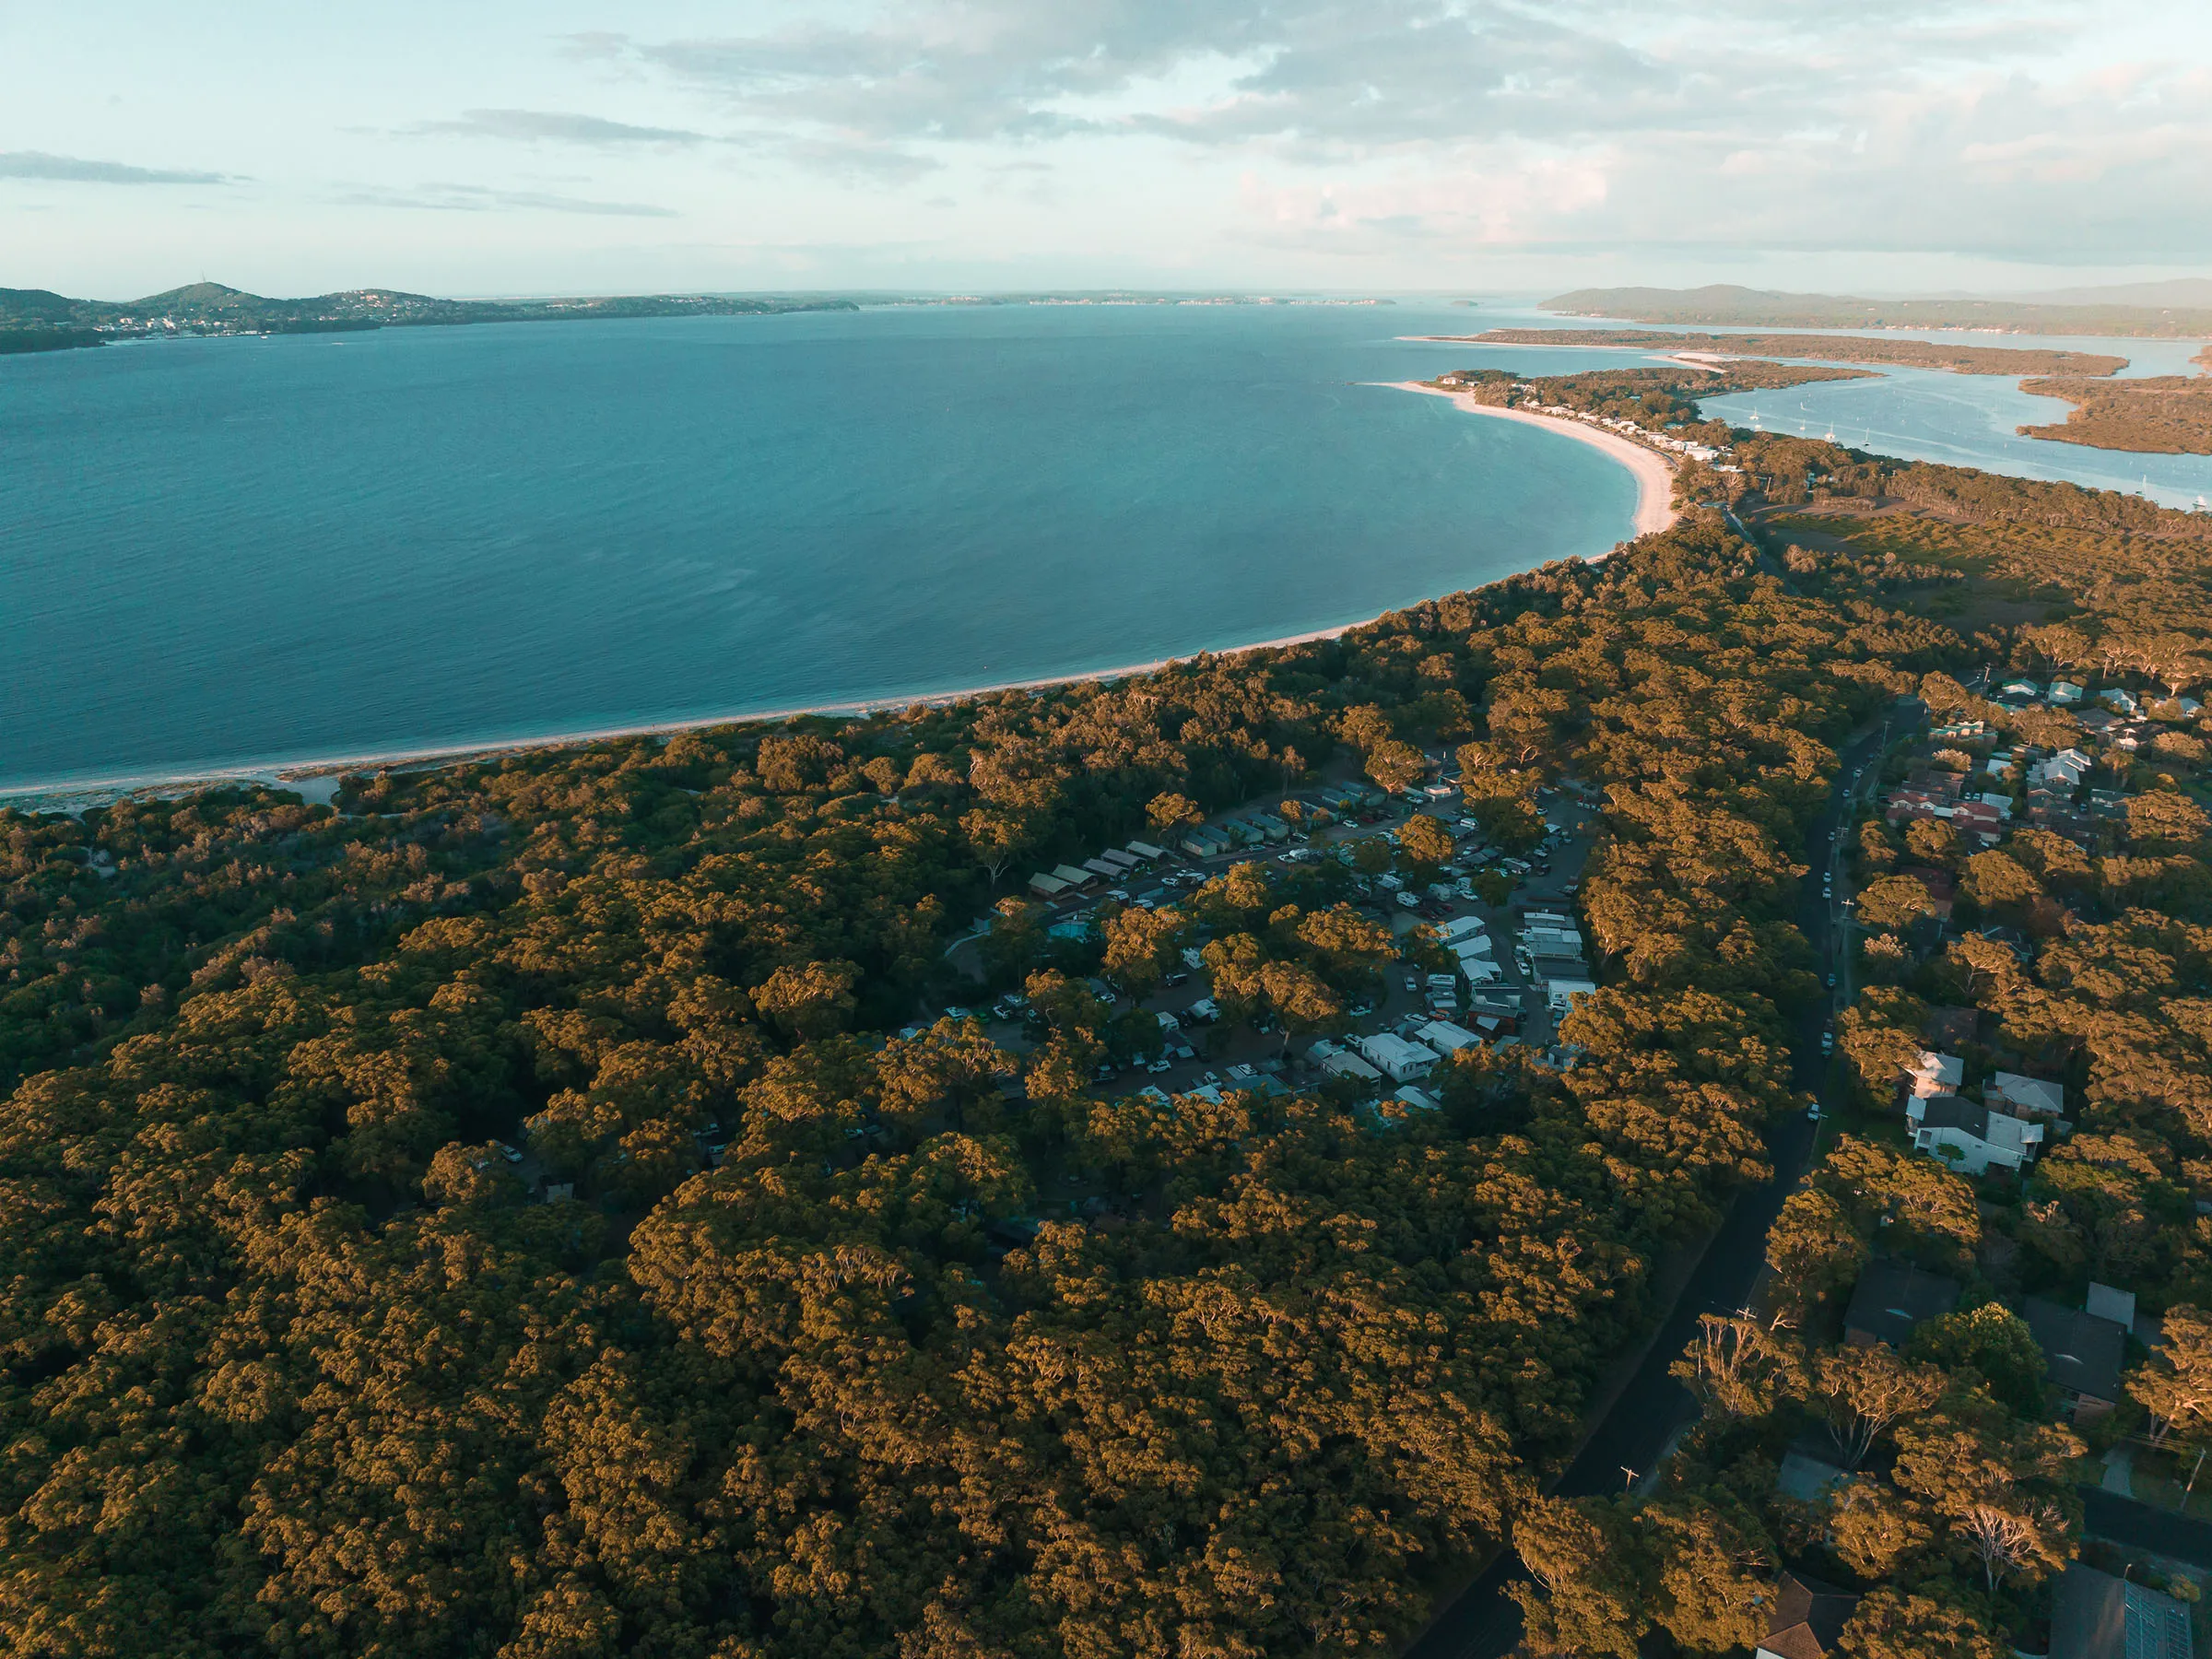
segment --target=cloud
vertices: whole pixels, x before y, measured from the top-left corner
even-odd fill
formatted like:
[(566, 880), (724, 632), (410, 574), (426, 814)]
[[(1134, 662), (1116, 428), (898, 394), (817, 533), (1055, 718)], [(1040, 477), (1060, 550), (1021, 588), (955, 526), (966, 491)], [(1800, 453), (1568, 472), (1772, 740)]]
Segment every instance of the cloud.
[(580, 113), (508, 109), (471, 109), (456, 119), (423, 123), (400, 130), (403, 135), (465, 135), (528, 142), (547, 141), (594, 147), (620, 147), (637, 145), (692, 145), (712, 141), (709, 135), (686, 129), (635, 125)]
[(501, 190), (455, 183), (425, 183), (408, 191), (365, 187), (344, 191), (334, 198), (339, 205), (403, 209), (458, 212), (535, 211), (598, 216), (655, 218), (678, 218), (674, 210), (649, 204), (602, 201), (536, 192)]
[(236, 182), (231, 176), (215, 172), (150, 169), (33, 151), (0, 152), (0, 179), (8, 179), (140, 185), (222, 185)]

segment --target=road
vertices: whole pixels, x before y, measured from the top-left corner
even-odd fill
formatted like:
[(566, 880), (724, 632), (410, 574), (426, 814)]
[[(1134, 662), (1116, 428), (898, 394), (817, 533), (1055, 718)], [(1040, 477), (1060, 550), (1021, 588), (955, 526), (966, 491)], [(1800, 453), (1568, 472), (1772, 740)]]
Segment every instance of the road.
[[(1740, 1194), (1632, 1379), (1553, 1489), (1566, 1497), (1619, 1492), (1630, 1478), (1646, 1477), (1695, 1415), (1695, 1400), (1668, 1372), (1705, 1312), (1735, 1310), (1748, 1301), (1763, 1265), (1765, 1235), (1804, 1171), (1820, 1126), (1794, 1113), (1765, 1137), (1772, 1175), (1767, 1182)], [(1407, 1652), (1407, 1659), (1497, 1659), (1513, 1650), (1521, 1635), (1521, 1610), (1504, 1591), (1526, 1573), (1510, 1549), (1441, 1614)], [(1808, 841), (1815, 870), (1806, 878), (1797, 922), (1821, 959), (1834, 960), (1836, 905), (1822, 897), (1818, 878), (1832, 864), (1835, 832), (1847, 818), (1852, 776), (1881, 750), (1888, 728), (1857, 738), (1842, 752), (1839, 784)], [(1793, 1080), (1798, 1088), (1818, 1094), (1828, 1071), (1818, 1040), (1832, 1002), (1824, 998), (1798, 1020)]]

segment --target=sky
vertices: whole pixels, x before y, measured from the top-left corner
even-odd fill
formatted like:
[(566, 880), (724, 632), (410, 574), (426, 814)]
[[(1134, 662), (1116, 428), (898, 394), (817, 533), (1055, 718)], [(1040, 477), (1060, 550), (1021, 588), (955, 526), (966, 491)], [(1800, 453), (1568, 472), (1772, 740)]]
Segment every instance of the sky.
[(946, 292), (1107, 288), (1473, 293), (1714, 281), (1854, 292), (2011, 291), (2212, 272), (2212, 6), (2045, 0), (468, 0), (342, 8), (233, 0), (220, 7), (0, 0), (0, 284), (123, 300), (205, 277), (278, 296), (379, 285), (441, 294), (855, 289)]

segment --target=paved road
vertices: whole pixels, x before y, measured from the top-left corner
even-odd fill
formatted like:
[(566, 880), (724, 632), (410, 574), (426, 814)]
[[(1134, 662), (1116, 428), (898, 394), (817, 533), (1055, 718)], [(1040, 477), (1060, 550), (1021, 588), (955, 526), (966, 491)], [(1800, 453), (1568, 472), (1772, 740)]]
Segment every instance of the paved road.
[[(1700, 1313), (1738, 1309), (1748, 1300), (1763, 1263), (1765, 1235), (1806, 1164), (1819, 1126), (1794, 1114), (1766, 1136), (1772, 1179), (1740, 1194), (1634, 1377), (1556, 1487), (1557, 1494), (1569, 1497), (1621, 1491), (1630, 1476), (1647, 1476), (1677, 1435), (1693, 1420), (1696, 1402), (1667, 1371), (1691, 1337)], [(1443, 1612), (1408, 1651), (1407, 1659), (1498, 1659), (1514, 1649), (1521, 1632), (1521, 1612), (1504, 1588), (1526, 1575), (1510, 1550)], [(1834, 905), (1822, 899), (1817, 878), (1828, 864), (1830, 836), (1843, 819), (1850, 776), (1877, 752), (1884, 735), (1876, 731), (1848, 746), (1841, 758), (1841, 783), (1809, 841), (1814, 869), (1805, 883), (1797, 923), (1823, 961), (1830, 958)], [(1830, 1004), (1824, 1000), (1801, 1017), (1793, 1077), (1799, 1088), (1818, 1091), (1827, 1072), (1818, 1038)]]

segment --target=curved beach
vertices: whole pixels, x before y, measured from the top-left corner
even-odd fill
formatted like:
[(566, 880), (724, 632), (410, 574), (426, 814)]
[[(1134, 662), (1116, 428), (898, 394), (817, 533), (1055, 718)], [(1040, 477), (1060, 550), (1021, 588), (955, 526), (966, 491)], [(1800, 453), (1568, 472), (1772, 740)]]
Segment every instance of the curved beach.
[(1464, 412), (1535, 425), (1571, 437), (1599, 449), (1629, 469), (1638, 482), (1639, 497), (1633, 532), (1640, 536), (1666, 529), (1680, 516), (1672, 500), (1674, 476), (1672, 465), (1659, 453), (1606, 430), (1582, 422), (1480, 403), (1468, 394), (1450, 392), (1418, 382), (1385, 382), (1393, 388), (1446, 398)]

